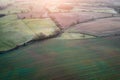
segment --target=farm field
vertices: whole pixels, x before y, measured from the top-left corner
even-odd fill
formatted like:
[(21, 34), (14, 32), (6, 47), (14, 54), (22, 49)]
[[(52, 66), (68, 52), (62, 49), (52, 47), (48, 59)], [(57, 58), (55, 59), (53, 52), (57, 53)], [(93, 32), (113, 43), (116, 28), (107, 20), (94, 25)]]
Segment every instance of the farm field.
[(47, 18), (45, 19), (30, 19), (18, 20), (16, 15), (8, 15), (10, 16), (6, 16), (2, 18), (0, 18), (0, 37), (1, 35), (0, 42), (0, 51), (4, 51), (9, 50), (24, 44), (25, 43), (26, 43), (32, 40), (36, 40), (42, 38), (40, 39), (44, 38), (54, 35), (55, 35), (55, 31), (58, 31), (59, 33), (59, 28), (55, 25), (53, 21)]
[(120, 0), (0, 0), (0, 80), (120, 80), (120, 68), (119, 70), (120, 64)]
[(73, 25), (77, 24), (78, 23), (87, 22), (91, 20), (102, 18), (107, 17), (112, 17), (112, 14), (99, 13), (87, 12), (72, 12), (68, 13), (54, 13), (49, 15), (59, 24), (61, 28), (65, 29), (71, 27)]
[(65, 80), (69, 79), (78, 80), (82, 79), (85, 80), (100, 80), (98, 79), (107, 80), (119, 80), (120, 78), (119, 73), (120, 75), (119, 66), (120, 66), (119, 59), (120, 55), (120, 51), (119, 46), (120, 48), (120, 42), (119, 44), (120, 37), (110, 37), (108, 38), (103, 38), (83, 40), (58, 40), (54, 39), (48, 40), (41, 42), (37, 42), (33, 44), (23, 47), (19, 49), (5, 54), (1, 54), (0, 57), (0, 70), (1, 68), (0, 79), (3, 80), (8, 80), (6, 79), (13, 80), (19, 80), (17, 79), (24, 80), (40, 80), (38, 79), (45, 80)]
[(119, 20), (120, 22), (120, 17), (113, 17), (113, 18), (99, 19), (97, 21), (97, 19), (94, 21), (89, 22), (84, 24), (85, 23), (81, 24), (78, 24), (73, 27), (70, 28), (66, 31), (69, 32), (76, 32), (90, 34), (96, 36), (100, 36), (98, 37), (103, 36), (110, 36), (119, 35), (120, 33), (119, 34), (120, 30), (120, 26), (118, 25), (120, 25)]

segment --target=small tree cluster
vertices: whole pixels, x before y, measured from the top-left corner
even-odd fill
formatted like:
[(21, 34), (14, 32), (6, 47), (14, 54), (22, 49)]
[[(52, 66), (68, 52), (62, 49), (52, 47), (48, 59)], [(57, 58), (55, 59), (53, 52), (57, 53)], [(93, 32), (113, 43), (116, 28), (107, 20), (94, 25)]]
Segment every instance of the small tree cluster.
[(33, 40), (40, 40), (46, 38), (46, 35), (42, 33), (38, 34), (37, 33)]

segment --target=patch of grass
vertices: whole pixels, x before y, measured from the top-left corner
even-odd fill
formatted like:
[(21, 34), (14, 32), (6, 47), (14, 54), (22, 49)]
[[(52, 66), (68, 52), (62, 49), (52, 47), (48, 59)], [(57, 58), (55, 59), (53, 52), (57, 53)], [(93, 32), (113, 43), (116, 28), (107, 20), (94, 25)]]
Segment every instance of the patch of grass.
[(69, 33), (66, 32), (62, 34), (60, 35), (62, 36), (55, 38), (58, 39), (69, 39), (67, 40), (76, 39), (86, 39), (95, 38), (97, 37), (85, 34), (76, 33), (72, 32), (74, 33), (71, 33), (67, 32)]
[(100, 38), (85, 40), (58, 40), (54, 39), (48, 40), (41, 42), (37, 42), (33, 44), (27, 46), (23, 48), (10, 52), (6, 54), (0, 55), (0, 70), (1, 68), (0, 78), (4, 80), (7, 79), (14, 80), (18, 80), (21, 76), (21, 80), (25, 80), (23, 79), (30, 80), (52, 80), (50, 79), (65, 80), (67, 79), (72, 80), (70, 79), (77, 80), (100, 80), (98, 79), (105, 80), (119, 80), (120, 78), (119, 76), (118, 76), (120, 72), (119, 70), (120, 48), (119, 50), (120, 45), (119, 41), (120, 37), (114, 37), (112, 38), (104, 38), (100, 39)]
[(32, 19), (18, 20), (16, 16), (17, 15), (8, 15), (10, 16), (6, 16), (2, 18), (0, 18), (0, 51), (5, 51), (11, 49), (12, 49), (25, 43), (32, 40), (38, 40), (43, 39), (56, 34), (55, 31), (60, 29), (55, 25), (54, 21), (53, 23), (50, 19)]
[(44, 35), (44, 37), (48, 37), (55, 34), (55, 31), (60, 31), (58, 27), (56, 25), (51, 19), (47, 18), (45, 19), (24, 19), (23, 22), (30, 28), (28, 29), (32, 29), (30, 30), (33, 31), (33, 34), (34, 32), (37, 38)]
[[(29, 9), (16, 6), (12, 6), (14, 5), (10, 6), (9, 6), (4, 9), (0, 10), (0, 14), (16, 14), (24, 12), (28, 12), (29, 10)], [(18, 3), (18, 5), (19, 5), (19, 4)]]
[(20, 20), (12, 21), (8, 21), (6, 20), (7, 23), (3, 22), (4, 24), (3, 26), (1, 23), (0, 27), (1, 25), (0, 30), (0, 51), (3, 51), (11, 49), (24, 43), (32, 39), (34, 35), (29, 29), (25, 24), (24, 26), (24, 23)]
[(15, 15), (8, 15), (10, 16), (5, 16), (1, 18), (0, 19), (0, 25), (2, 25), (7, 24), (13, 21), (17, 20), (17, 16)]

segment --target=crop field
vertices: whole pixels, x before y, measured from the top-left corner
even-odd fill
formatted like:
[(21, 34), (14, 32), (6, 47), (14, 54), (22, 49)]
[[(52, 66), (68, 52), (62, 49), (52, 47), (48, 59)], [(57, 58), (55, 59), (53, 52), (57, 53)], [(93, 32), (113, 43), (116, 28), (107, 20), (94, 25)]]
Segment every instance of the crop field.
[(97, 36), (108, 36), (113, 35), (111, 36), (116, 35), (120, 35), (120, 22), (119, 24), (120, 18), (118, 17), (113, 17), (115, 18), (110, 18), (97, 20), (90, 22), (89, 22), (85, 24), (83, 23), (84, 24), (79, 24), (75, 26), (68, 29), (67, 31), (70, 32), (76, 32), (89, 34)]
[(0, 0), (0, 80), (120, 80), (120, 22), (120, 0)]
[(64, 29), (69, 28), (69, 27), (78, 23), (86, 22), (94, 19), (107, 17), (111, 17), (113, 15), (111, 14), (100, 13), (86, 12), (71, 12), (69, 13), (54, 13), (49, 15), (52, 17), (57, 23), (58, 21), (58, 23), (61, 27), (62, 28)]

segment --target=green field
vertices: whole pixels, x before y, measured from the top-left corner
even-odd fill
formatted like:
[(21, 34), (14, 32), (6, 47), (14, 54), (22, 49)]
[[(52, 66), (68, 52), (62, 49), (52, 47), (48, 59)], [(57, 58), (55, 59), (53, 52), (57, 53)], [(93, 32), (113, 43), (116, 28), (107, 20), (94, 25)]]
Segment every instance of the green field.
[(65, 40), (63, 39), (67, 40), (65, 39), (69, 40), (73, 39), (73, 40), (77, 39), (82, 40), (80, 39), (84, 39), (97, 38), (95, 36), (84, 34), (76, 33), (72, 32), (74, 33), (65, 32), (58, 37), (55, 39), (61, 39)]
[[(120, 22), (120, 16), (119, 12), (120, 8), (120, 0), (0, 0), (0, 80), (120, 80)], [(74, 8), (70, 9), (69, 4), (71, 4)]]
[(120, 52), (119, 46), (120, 47), (119, 41), (120, 37), (114, 37), (110, 38), (105, 38), (99, 39), (101, 38), (96, 39), (80, 40), (59, 40), (53, 39), (35, 43), (11, 52), (5, 53), (7, 54), (1, 54), (0, 57), (0, 80), (119, 80), (120, 78), (120, 72), (119, 68), (120, 64), (119, 62)]
[(52, 20), (48, 18), (46, 19), (27, 19), (21, 20), (17, 19), (17, 16), (15, 15), (10, 15), (0, 18), (0, 51), (4, 51), (12, 49), (16, 47), (24, 44), (25, 43), (30, 41), (34, 39), (38, 39), (44, 37), (44, 38), (47, 37), (54, 35), (56, 30), (59, 31), (59, 29)]

